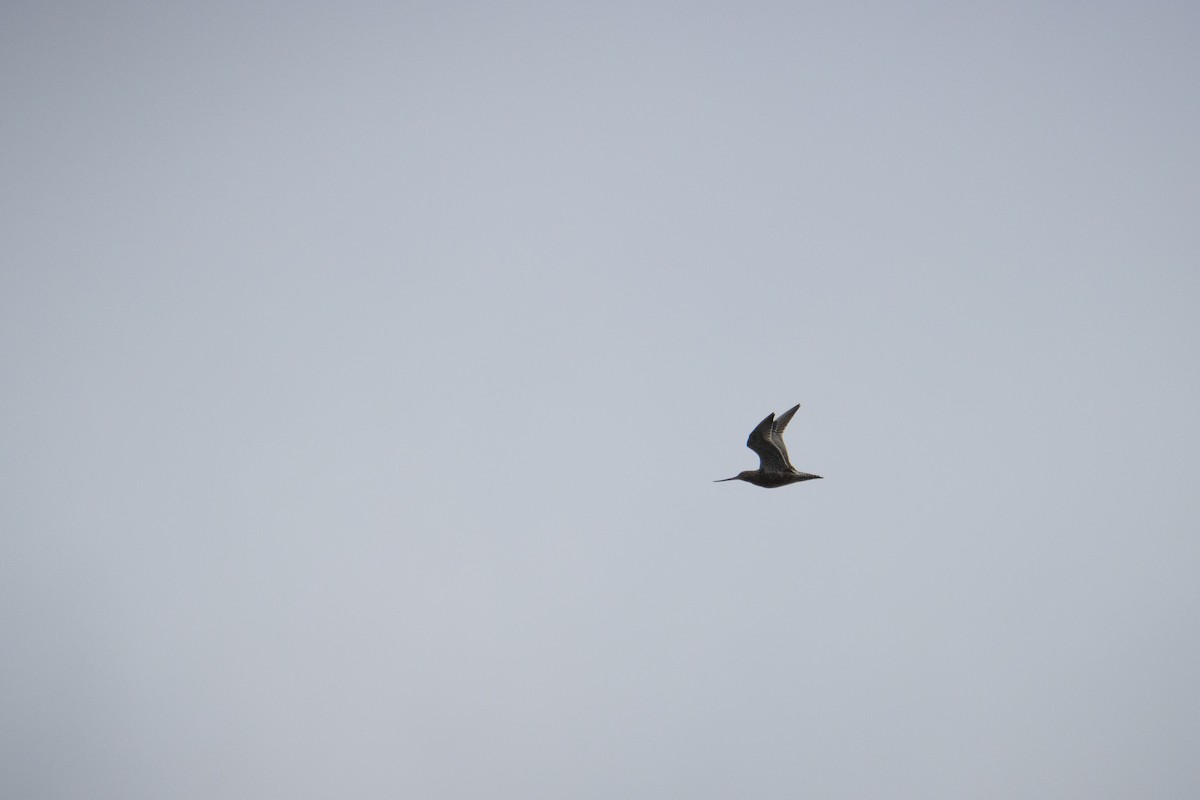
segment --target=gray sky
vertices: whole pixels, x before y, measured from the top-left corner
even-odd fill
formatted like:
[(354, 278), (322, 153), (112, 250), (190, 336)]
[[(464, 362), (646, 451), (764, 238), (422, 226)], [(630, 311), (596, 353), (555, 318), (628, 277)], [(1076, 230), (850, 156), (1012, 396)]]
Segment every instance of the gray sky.
[[(0, 795), (24, 798), (1015, 798), (1176, 798), (1200, 795), (1200, 424), (1200, 7), (1189, 3), (654, 4), (222, 3), (179, 4), (11, 2), (0, 8), (0, 524)], [(795, 465), (827, 479), (772, 491), (711, 481), (757, 465), (743, 441), (757, 421), (801, 401), (787, 436)]]

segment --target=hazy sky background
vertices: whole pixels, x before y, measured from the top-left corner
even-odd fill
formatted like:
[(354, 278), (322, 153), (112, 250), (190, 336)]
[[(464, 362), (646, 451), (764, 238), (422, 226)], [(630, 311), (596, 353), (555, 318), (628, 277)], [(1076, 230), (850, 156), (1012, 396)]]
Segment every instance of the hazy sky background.
[[(13, 798), (923, 798), (1179, 798), (1200, 796), (1200, 12), (1196, 3), (105, 3), (6, 2), (0, 10), (0, 642), (0, 795)], [(826, 479), (776, 490), (709, 482), (758, 465), (743, 441), (761, 417), (802, 402), (787, 437), (796, 466)]]

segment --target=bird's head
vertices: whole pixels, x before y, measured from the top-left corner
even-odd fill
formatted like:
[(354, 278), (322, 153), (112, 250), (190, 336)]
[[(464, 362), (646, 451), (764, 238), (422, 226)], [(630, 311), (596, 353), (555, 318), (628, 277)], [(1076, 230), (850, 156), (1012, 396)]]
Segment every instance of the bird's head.
[(756, 474), (754, 471), (742, 471), (736, 476), (730, 478), (717, 480), (713, 482), (723, 482), (737, 480), (741, 480), (746, 481)]

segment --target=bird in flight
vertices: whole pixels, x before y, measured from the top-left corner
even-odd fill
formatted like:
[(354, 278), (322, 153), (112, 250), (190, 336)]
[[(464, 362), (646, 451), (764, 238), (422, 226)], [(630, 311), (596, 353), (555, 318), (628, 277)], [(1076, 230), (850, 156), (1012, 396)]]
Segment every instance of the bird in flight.
[(733, 477), (714, 482), (741, 480), (765, 488), (775, 488), (802, 481), (821, 478), (822, 476), (797, 471), (791, 463), (782, 436), (784, 430), (801, 405), (797, 404), (777, 418), (773, 412), (756, 426), (749, 436), (746, 446), (759, 456), (760, 462), (759, 469), (744, 471)]

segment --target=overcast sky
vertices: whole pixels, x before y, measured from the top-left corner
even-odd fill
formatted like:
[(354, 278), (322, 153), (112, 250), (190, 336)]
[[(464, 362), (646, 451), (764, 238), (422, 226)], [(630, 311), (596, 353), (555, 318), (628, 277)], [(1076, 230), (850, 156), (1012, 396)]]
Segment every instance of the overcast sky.
[[(23, 799), (400, 798), (454, 800), (733, 798), (1179, 798), (1200, 796), (1200, 14), (1196, 3), (439, 3), (4, 3), (0, 28), (0, 795)], [(786, 434), (795, 466), (826, 478), (775, 490), (712, 481), (758, 465), (744, 439), (760, 418), (803, 403)]]

